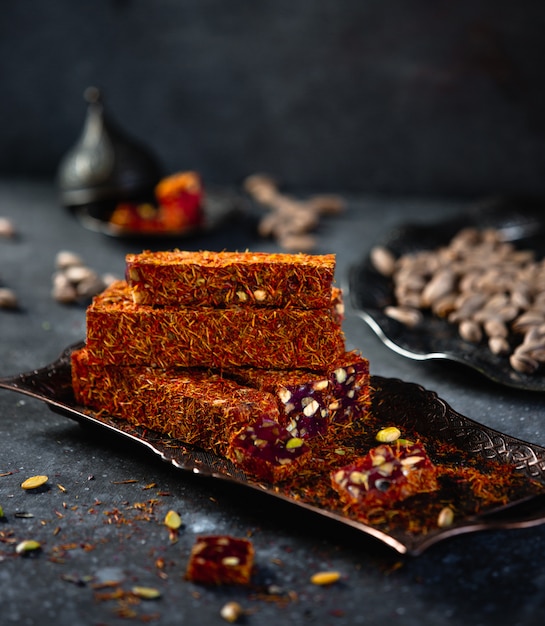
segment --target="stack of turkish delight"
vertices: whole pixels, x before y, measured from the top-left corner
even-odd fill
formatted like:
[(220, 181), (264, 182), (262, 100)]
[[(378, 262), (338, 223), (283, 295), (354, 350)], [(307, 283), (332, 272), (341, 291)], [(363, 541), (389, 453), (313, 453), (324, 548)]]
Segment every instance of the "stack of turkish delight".
[(79, 403), (222, 455), (256, 478), (272, 482), (281, 481), (299, 468), (315, 446), (363, 415), (369, 403), (369, 362), (356, 352), (346, 352), (342, 329), (343, 307), (341, 291), (334, 286), (335, 255), (198, 252), (174, 251), (126, 255), (126, 280), (117, 282), (95, 298), (87, 310), (86, 346), (72, 354), (73, 391)]

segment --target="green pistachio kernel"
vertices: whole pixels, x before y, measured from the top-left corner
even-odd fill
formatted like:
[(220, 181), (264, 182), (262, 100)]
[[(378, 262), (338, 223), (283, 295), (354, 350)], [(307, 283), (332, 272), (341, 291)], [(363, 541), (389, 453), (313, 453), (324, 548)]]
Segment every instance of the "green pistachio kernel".
[(180, 516), (177, 512), (173, 510), (169, 510), (166, 515), (164, 521), (165, 525), (172, 530), (178, 530), (182, 525), (182, 521)]
[(32, 490), (41, 487), (47, 483), (48, 477), (44, 475), (37, 475), (26, 479), (21, 485), (22, 489), (27, 490)]
[(451, 526), (454, 521), (454, 512), (449, 506), (442, 508), (438, 515), (437, 525), (442, 528), (446, 527)]
[(133, 595), (137, 596), (139, 598), (146, 600), (153, 600), (157, 599), (161, 597), (161, 593), (158, 589), (151, 587), (138, 586), (134, 586), (131, 591)]
[(384, 443), (390, 443), (395, 441), (399, 438), (401, 434), (400, 430), (396, 427), (388, 427), (384, 428), (379, 431), (376, 436), (377, 441)]
[(17, 544), (15, 549), (16, 553), (21, 555), (36, 551), (41, 549), (41, 543), (35, 540), (24, 540)]
[(304, 443), (303, 439), (297, 437), (293, 437), (286, 442), (286, 449), (289, 450), (300, 448)]

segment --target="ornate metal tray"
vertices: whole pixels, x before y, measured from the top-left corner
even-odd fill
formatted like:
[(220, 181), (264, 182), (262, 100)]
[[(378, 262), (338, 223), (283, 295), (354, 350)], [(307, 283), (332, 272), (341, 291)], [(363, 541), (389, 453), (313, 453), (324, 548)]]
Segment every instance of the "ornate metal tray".
[[(510, 365), (507, 357), (493, 354), (486, 345), (467, 342), (461, 339), (456, 326), (430, 314), (425, 314), (425, 322), (412, 329), (384, 314), (385, 307), (395, 302), (391, 280), (378, 272), (373, 266), (367, 254), (349, 270), (347, 291), (354, 310), (389, 348), (406, 357), (416, 360), (444, 359), (461, 363), (479, 372), (490, 379), (506, 386), (533, 391), (545, 391), (545, 375), (539, 371), (533, 374), (517, 373)], [(407, 224), (391, 232), (377, 244), (386, 247), (397, 256), (422, 250), (435, 248), (447, 244), (456, 233), (465, 227), (494, 228), (502, 231), (506, 239), (515, 243), (518, 248), (534, 250), (538, 259), (545, 254), (545, 201), (531, 200), (493, 202), (473, 207), (464, 215), (432, 224)]]
[[(300, 508), (354, 528), (375, 538), (402, 554), (416, 555), (437, 542), (459, 534), (489, 529), (521, 528), (545, 523), (545, 449), (490, 429), (456, 412), (434, 393), (415, 384), (376, 376), (372, 377), (373, 397), (370, 415), (378, 423), (389, 424), (393, 421), (401, 428), (425, 440), (429, 449), (444, 445), (451, 450), (454, 458), (473, 465), (478, 469), (488, 467), (491, 462), (499, 468), (512, 470), (516, 480), (508, 489), (506, 500), (502, 505), (484, 506), (476, 513), (464, 513), (463, 503), (457, 500), (456, 488), (450, 493), (458, 513), (452, 525), (443, 528), (435, 527), (423, 533), (403, 525), (392, 525), (383, 522), (363, 523), (345, 513), (341, 507), (333, 508), (326, 503), (309, 502), (286, 495), (273, 486), (253, 481), (226, 460), (173, 439), (132, 427), (124, 421), (96, 414), (75, 404), (71, 383), (70, 354), (77, 345), (66, 349), (54, 363), (34, 371), (0, 379), (0, 387), (44, 401), (51, 410), (84, 424), (103, 429), (112, 436), (120, 435), (147, 449), (180, 470), (228, 481), (291, 503), (295, 513)], [(404, 515), (417, 515), (422, 502), (410, 503), (408, 498)], [(491, 482), (497, 478), (492, 471)]]

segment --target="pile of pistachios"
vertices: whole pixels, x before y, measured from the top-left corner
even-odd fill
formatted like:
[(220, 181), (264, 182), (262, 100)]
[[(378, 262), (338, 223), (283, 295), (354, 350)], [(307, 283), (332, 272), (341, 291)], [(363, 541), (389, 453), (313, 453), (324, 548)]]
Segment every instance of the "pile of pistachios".
[(492, 353), (507, 355), (511, 366), (516, 371), (530, 374), (536, 372), (545, 362), (545, 260), (536, 260), (534, 251), (517, 249), (512, 243), (504, 240), (499, 230), (467, 228), (456, 234), (447, 245), (433, 250), (424, 250), (396, 257), (386, 248), (378, 246), (371, 251), (371, 261), (378, 272), (392, 279), (396, 304), (385, 308), (387, 315), (413, 328), (423, 321), (423, 312), (428, 311), (457, 325), (462, 340), (476, 343), (485, 342)]

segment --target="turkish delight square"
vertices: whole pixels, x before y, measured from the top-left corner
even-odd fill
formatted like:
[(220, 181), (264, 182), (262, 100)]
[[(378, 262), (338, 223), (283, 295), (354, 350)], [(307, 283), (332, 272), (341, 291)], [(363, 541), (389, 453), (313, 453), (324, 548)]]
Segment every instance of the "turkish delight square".
[(191, 552), (186, 572), (186, 578), (195, 583), (207, 585), (248, 585), (251, 581), (254, 564), (255, 551), (251, 542), (247, 539), (237, 538), (225, 535), (198, 536)]
[(276, 483), (286, 479), (297, 471), (310, 453), (310, 449), (302, 439), (294, 436), (286, 429), (273, 419), (266, 417), (262, 417), (244, 426), (231, 437), (227, 453), (227, 457), (243, 470), (254, 477), (272, 483)]
[(350, 464), (331, 472), (331, 485), (346, 505), (359, 507), (388, 506), (417, 494), (438, 490), (437, 470), (429, 458), (422, 443), (404, 442), (398, 441), (392, 444), (383, 444), (371, 449), (366, 456), (360, 457)]

